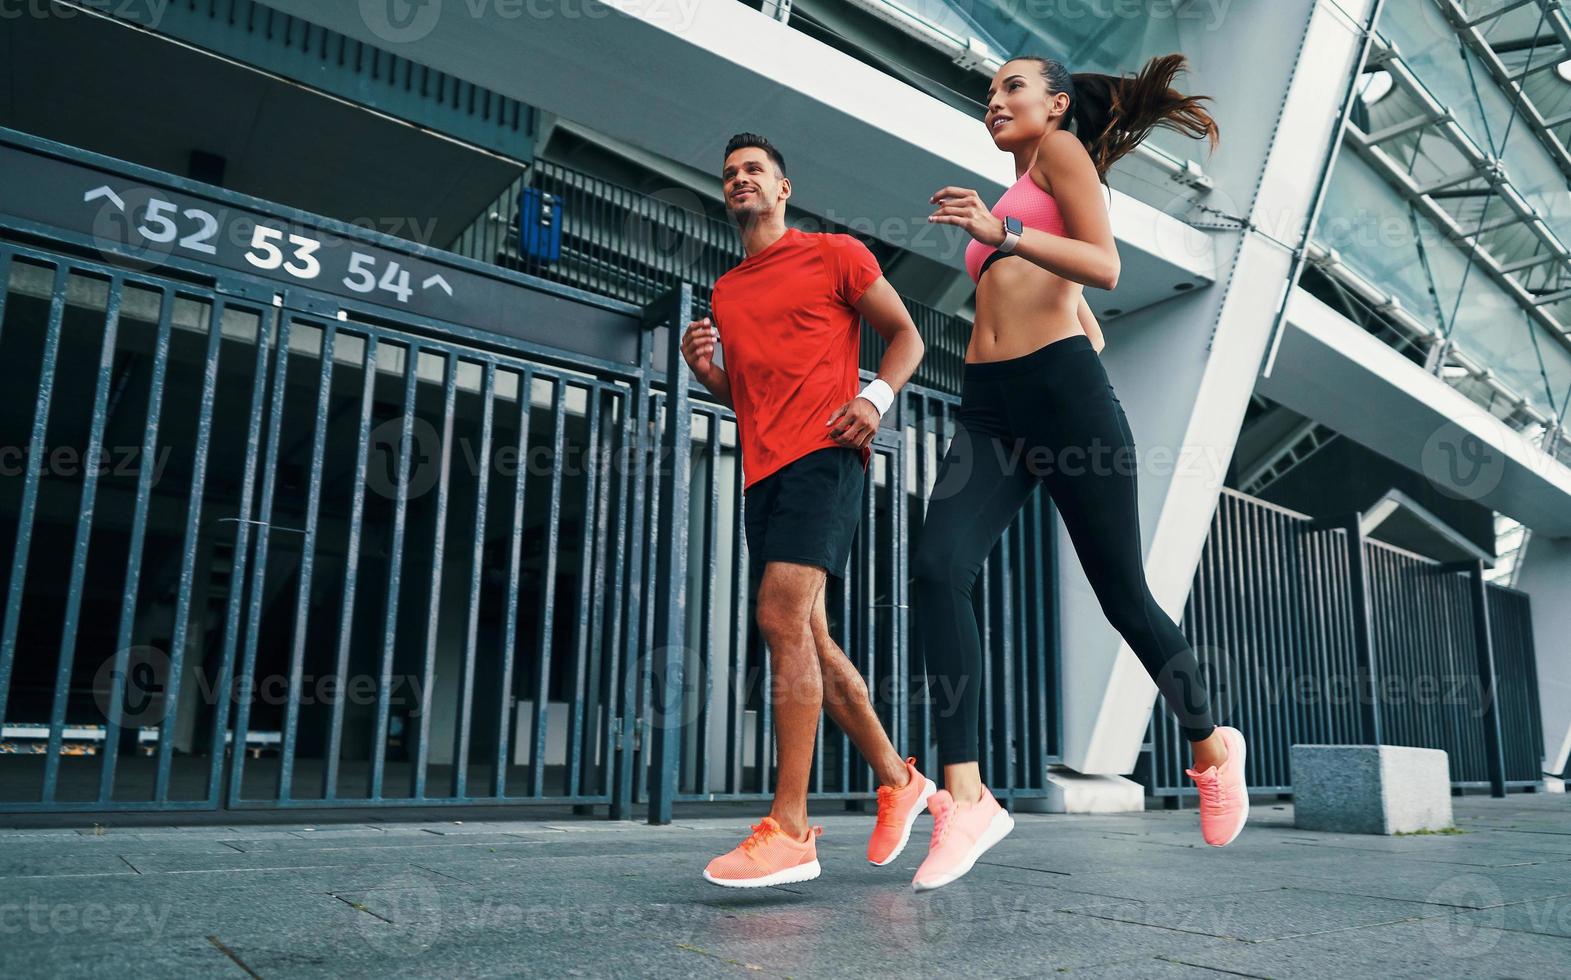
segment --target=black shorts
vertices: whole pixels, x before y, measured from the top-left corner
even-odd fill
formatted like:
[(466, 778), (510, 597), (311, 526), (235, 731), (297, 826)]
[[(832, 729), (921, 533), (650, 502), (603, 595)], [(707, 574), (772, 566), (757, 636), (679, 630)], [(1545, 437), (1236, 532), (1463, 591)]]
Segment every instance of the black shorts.
[(750, 563), (759, 573), (766, 562), (783, 561), (820, 567), (839, 579), (844, 577), (861, 514), (866, 470), (860, 450), (836, 446), (816, 450), (792, 462), (749, 487), (744, 493), (744, 521)]

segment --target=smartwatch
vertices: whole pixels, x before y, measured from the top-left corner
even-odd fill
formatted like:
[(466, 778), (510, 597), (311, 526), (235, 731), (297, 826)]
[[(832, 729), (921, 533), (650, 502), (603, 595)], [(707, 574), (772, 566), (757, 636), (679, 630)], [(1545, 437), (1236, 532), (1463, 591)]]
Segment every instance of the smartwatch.
[(1007, 254), (1012, 253), (1018, 242), (1023, 231), (1023, 226), (1021, 221), (1018, 217), (1010, 216), (1004, 218), (1005, 238), (996, 248), (998, 252)]

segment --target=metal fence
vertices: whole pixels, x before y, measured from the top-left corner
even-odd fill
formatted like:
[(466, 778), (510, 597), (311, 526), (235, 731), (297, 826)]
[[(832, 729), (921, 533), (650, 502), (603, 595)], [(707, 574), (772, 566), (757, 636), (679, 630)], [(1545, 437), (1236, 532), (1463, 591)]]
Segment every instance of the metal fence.
[[(0, 238), (0, 361), (8, 375), (0, 399), (4, 445), (26, 446), (26, 477), (0, 489), (0, 555), (5, 555), (0, 687), (0, 810), (32, 811), (526, 803), (602, 805), (616, 818), (643, 804), (660, 821), (682, 800), (763, 799), (774, 785), (767, 651), (752, 625), (733, 416), (681, 385), (674, 397), (666, 382), (693, 293), (684, 287), (618, 320), (637, 335), (637, 359), (625, 364), (503, 336), (173, 260), (151, 270)], [(877, 443), (851, 575), (829, 592), (832, 626), (900, 749), (934, 766), (933, 726), (907, 599), (908, 560), (939, 456), (953, 431), (954, 395), (908, 385)], [(990, 674), (983, 717), (984, 775), (1004, 798), (1040, 794), (1059, 745), (1049, 503), (1039, 496), (997, 548), (979, 587)], [(825, 722), (811, 786), (818, 799), (867, 799), (877, 789), (844, 735)], [(516, 276), (520, 315), (573, 301), (568, 290), (530, 308), (530, 297), (552, 287)], [(123, 467), (63, 466), (52, 447), (82, 446), (81, 459), (131, 457)]]
[[(1205, 669), (1219, 723), (1235, 725), (1251, 739), (1246, 775), (1252, 790), (1291, 793), (1290, 748), (1293, 744), (1392, 744), (1445, 749), (1456, 787), (1488, 786), (1495, 793), (1539, 782), (1540, 722), (1527, 595), (1483, 582), (1481, 562), (1443, 564), (1364, 536), (1360, 514), (1320, 521), (1224, 488), (1193, 583), (1182, 624)], [(1170, 798), (1195, 794), (1184, 773), (1188, 752), (1175, 723), (1159, 702), (1154, 710), (1148, 755), (1142, 767), (1150, 792)]]

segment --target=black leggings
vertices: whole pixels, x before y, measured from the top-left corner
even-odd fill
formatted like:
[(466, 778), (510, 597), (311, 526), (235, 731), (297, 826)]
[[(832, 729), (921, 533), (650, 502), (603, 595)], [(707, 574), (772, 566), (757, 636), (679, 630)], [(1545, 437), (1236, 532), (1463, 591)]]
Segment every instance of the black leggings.
[(937, 722), (940, 765), (978, 761), (978, 709), (983, 668), (977, 616), (972, 600), (973, 584), (988, 554), (1040, 481), (1051, 495), (1105, 615), (1132, 648), (1154, 680), (1189, 740), (1205, 739), (1214, 729), (1205, 685), (1195, 654), (1177, 624), (1158, 606), (1147, 584), (1139, 530), (1135, 452), (1132, 433), (1098, 355), (1084, 333), (1056, 341), (1020, 358), (966, 365), (957, 429), (939, 468), (914, 561), (913, 591)]

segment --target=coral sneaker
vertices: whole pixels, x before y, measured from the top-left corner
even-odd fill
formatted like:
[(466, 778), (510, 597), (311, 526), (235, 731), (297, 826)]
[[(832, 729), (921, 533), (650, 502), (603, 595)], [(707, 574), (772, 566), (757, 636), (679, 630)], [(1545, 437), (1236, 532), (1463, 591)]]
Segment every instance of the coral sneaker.
[(905, 760), (909, 778), (906, 785), (898, 788), (880, 786), (877, 793), (878, 805), (875, 827), (868, 843), (867, 856), (869, 862), (877, 866), (887, 865), (895, 859), (905, 848), (917, 817), (926, 809), (929, 798), (936, 792), (936, 785), (916, 769), (914, 756)]
[(752, 888), (812, 880), (820, 875), (821, 869), (816, 856), (816, 837), (822, 834), (822, 826), (812, 826), (805, 841), (793, 840), (772, 817), (766, 816), (758, 825), (752, 825), (752, 834), (735, 849), (712, 860), (704, 871), (704, 878), (711, 883), (727, 887)]
[(1219, 769), (1213, 765), (1202, 772), (1186, 768), (1186, 774), (1197, 783), (1200, 799), (1199, 810), (1202, 836), (1209, 845), (1220, 847), (1231, 843), (1243, 829), (1249, 814), (1249, 800), (1245, 777), (1246, 746), (1242, 734), (1234, 728), (1224, 726), (1217, 729), (1222, 736), (1228, 751), (1228, 758)]
[(928, 856), (917, 871), (912, 884), (914, 891), (932, 890), (948, 884), (966, 874), (984, 853), (1010, 833), (1014, 827), (1014, 820), (997, 802), (985, 786), (980, 801), (967, 805), (957, 804), (946, 790), (935, 793), (927, 804), (935, 817)]

